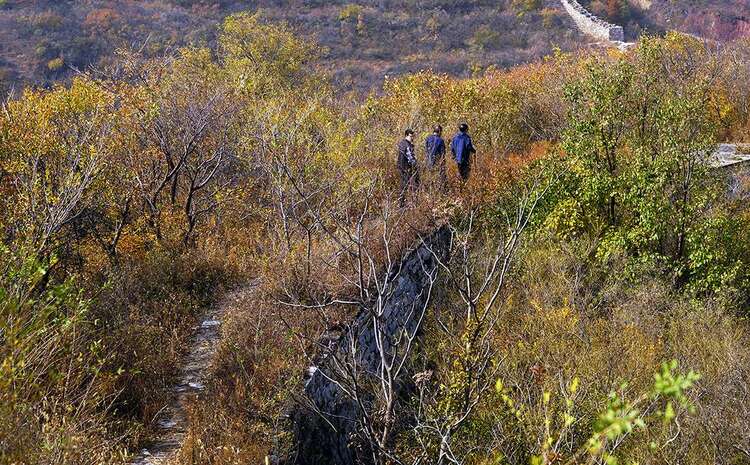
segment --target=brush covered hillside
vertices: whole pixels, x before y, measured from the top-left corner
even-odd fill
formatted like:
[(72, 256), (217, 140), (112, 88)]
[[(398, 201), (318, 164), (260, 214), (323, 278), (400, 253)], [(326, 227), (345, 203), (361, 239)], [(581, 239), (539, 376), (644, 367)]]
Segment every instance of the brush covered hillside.
[(367, 90), (380, 83), (385, 75), (396, 75), (427, 68), (464, 76), (491, 65), (507, 66), (540, 58), (556, 47), (571, 51), (581, 40), (557, 0), (446, 1), (366, 0), (357, 2), (280, 0), (207, 2), (187, 0), (121, 1), (0, 0), (0, 82), (5, 82), (5, 89), (14, 82), (45, 84), (70, 77), (75, 71), (111, 62), (117, 47), (142, 48), (145, 53), (156, 55), (179, 46), (204, 44), (215, 49), (217, 28), (227, 14), (243, 10), (258, 10), (267, 20), (287, 22), (306, 35), (315, 37), (324, 53), (320, 61), (343, 87)]
[[(578, 32), (558, 0), (444, 1), (369, 0), (324, 2), (320, 1), (267, 0), (258, 2), (224, 0), (219, 2), (183, 0), (123, 1), (0, 0), (0, 90), (3, 94), (10, 88), (20, 89), (27, 84), (45, 85), (70, 78), (78, 70), (85, 71), (91, 66), (103, 67), (113, 62), (116, 48), (139, 49), (152, 57), (185, 45), (208, 46), (215, 50), (218, 26), (226, 15), (243, 10), (260, 11), (267, 20), (287, 22), (307, 36), (315, 37), (323, 52), (319, 64), (331, 74), (339, 87), (364, 92), (380, 85), (384, 76), (395, 76), (425, 69), (464, 77), (490, 66), (505, 67), (538, 59), (558, 48), (568, 52), (590, 41)], [(747, 35), (748, 2), (696, 2), (595, 0), (582, 2), (594, 13), (626, 27), (628, 37), (635, 40), (644, 30), (659, 32), (675, 29), (726, 41)]]
[(631, 40), (635, 40), (645, 31), (652, 33), (663, 33), (667, 31), (674, 30), (717, 41), (729, 41), (750, 36), (750, 2), (743, 0), (674, 1), (668, 0), (580, 0), (581, 4), (594, 14), (613, 23), (621, 25), (625, 28), (626, 36)]
[[(750, 460), (750, 326), (750, 187), (746, 168), (714, 169), (708, 157), (717, 141), (750, 142), (750, 48), (743, 42), (711, 48), (688, 36), (646, 37), (630, 51), (559, 53), (537, 62), (462, 79), (424, 71), (383, 82), (383, 92), (360, 103), (344, 96), (319, 70), (321, 46), (287, 27), (248, 13), (225, 19), (214, 48), (184, 47), (165, 57), (122, 51), (108, 73), (84, 74), (47, 90), (30, 88), (4, 104), (0, 116), (0, 448), (1, 465), (130, 464), (137, 452), (164, 441), (164, 419), (196, 343), (193, 336), (205, 315), (222, 315), (217, 345), (200, 384), (180, 408), (185, 431), (169, 439), (170, 463), (187, 465), (296, 464), (745, 464)], [(425, 167), (423, 143), (434, 124), (442, 124), (451, 138), (460, 121), (467, 121), (477, 150), (470, 179), (460, 183), (454, 162), (447, 157), (447, 183)], [(403, 205), (395, 149), (407, 127), (414, 128), (421, 184), (405, 192)], [(347, 415), (335, 415), (305, 394), (316, 383), (335, 385), (328, 392)], [(392, 296), (399, 296), (413, 323), (394, 326)], [(347, 343), (361, 329), (375, 348)]]
[(635, 11), (644, 15), (653, 23), (667, 29), (674, 29), (718, 41), (726, 41), (750, 36), (750, 2), (743, 0), (679, 1), (675, 2), (666, 0), (638, 0), (632, 2)]

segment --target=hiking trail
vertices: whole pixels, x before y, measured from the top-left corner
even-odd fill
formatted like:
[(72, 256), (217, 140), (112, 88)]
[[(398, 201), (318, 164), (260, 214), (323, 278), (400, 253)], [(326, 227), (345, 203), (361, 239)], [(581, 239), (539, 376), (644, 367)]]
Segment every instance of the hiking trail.
[(204, 389), (221, 335), (220, 328), (228, 307), (233, 300), (231, 293), (204, 314), (190, 341), (189, 349), (180, 366), (178, 381), (170, 390), (171, 401), (154, 417), (159, 432), (157, 439), (148, 447), (143, 449), (130, 460), (130, 465), (166, 465), (170, 459), (182, 444), (189, 425), (186, 412), (187, 407)]

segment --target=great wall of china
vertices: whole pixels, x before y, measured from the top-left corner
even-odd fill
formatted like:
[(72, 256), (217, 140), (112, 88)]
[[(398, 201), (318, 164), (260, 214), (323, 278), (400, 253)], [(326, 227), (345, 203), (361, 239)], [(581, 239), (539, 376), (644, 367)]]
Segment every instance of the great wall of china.
[[(450, 229), (444, 225), (404, 257), (393, 278), (393, 284), (388, 290), (382, 313), (378, 318), (381, 334), (376, 335), (372, 312), (366, 309), (357, 316), (333, 346), (333, 350), (323, 358), (318, 366), (309, 368), (304, 390), (306, 401), (301, 403), (291, 415), (299, 450), (296, 459), (291, 462), (295, 465), (316, 465), (322, 463), (333, 465), (352, 465), (366, 463), (351, 443), (360, 415), (357, 402), (344, 386), (339, 360), (347, 360), (352, 366), (365, 372), (359, 382), (365, 382), (367, 378), (375, 379), (383, 361), (398, 356), (390, 352), (403, 341), (404, 334), (414, 336), (420, 332), (424, 313), (430, 300), (430, 288), (439, 270), (439, 262), (447, 259), (452, 238)], [(404, 379), (397, 379), (397, 385), (408, 384)]]
[(599, 18), (587, 10), (576, 0), (560, 0), (563, 6), (568, 13), (582, 32), (600, 40), (616, 43), (625, 43), (625, 38), (623, 26), (612, 24)]

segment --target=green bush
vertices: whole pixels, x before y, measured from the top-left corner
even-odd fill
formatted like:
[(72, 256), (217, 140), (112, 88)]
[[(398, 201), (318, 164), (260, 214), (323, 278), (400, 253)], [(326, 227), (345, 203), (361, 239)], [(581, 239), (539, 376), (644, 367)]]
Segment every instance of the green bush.
[(349, 3), (341, 8), (338, 17), (339, 21), (347, 21), (351, 19), (357, 19), (360, 14), (361, 14), (363, 10), (362, 6), (355, 4)]
[(59, 57), (51, 60), (47, 63), (47, 67), (49, 71), (54, 72), (58, 71), (62, 69), (65, 63), (63, 59)]
[(569, 87), (566, 92), (571, 105), (568, 127), (563, 136), (563, 147), (566, 153), (564, 172), (559, 188), (550, 198), (546, 224), (563, 237), (585, 234), (598, 238), (597, 258), (606, 262), (610, 256), (624, 254), (636, 266), (668, 271), (677, 286), (689, 285), (691, 289), (703, 292), (716, 291), (727, 286), (745, 287), (746, 276), (739, 272), (747, 261), (747, 254), (743, 247), (729, 244), (745, 244), (743, 228), (736, 226), (737, 220), (719, 219), (711, 211), (724, 193), (723, 178), (709, 167), (707, 160), (714, 147), (716, 127), (702, 97), (708, 92), (709, 78), (696, 75), (691, 83), (677, 84), (659, 72), (668, 44), (645, 39), (637, 56), (612, 62), (594, 61), (588, 64), (583, 78)]

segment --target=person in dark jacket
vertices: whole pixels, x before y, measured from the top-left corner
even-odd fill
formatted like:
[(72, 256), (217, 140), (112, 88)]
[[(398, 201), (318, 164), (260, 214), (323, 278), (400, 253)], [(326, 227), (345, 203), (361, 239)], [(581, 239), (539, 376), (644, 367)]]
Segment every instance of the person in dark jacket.
[(427, 138), (425, 143), (427, 163), (427, 167), (433, 171), (437, 171), (441, 188), (445, 189), (447, 182), (445, 163), (446, 146), (442, 136), (442, 127), (438, 125), (434, 127), (433, 134)]
[(460, 175), (463, 181), (468, 180), (471, 169), (471, 161), (472, 155), (476, 153), (474, 146), (468, 132), (469, 127), (466, 123), (462, 123), (459, 127), (459, 133), (454, 136), (451, 143), (452, 158), (456, 161)]
[(407, 190), (415, 190), (419, 185), (419, 180), (418, 165), (413, 144), (414, 132), (410, 129), (405, 130), (405, 136), (398, 145), (397, 167), (401, 177), (401, 189), (399, 199), (400, 206), (404, 205)]

